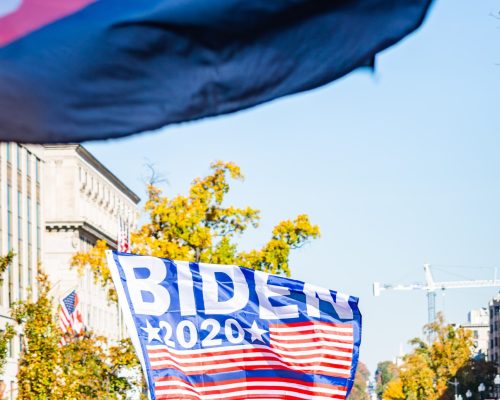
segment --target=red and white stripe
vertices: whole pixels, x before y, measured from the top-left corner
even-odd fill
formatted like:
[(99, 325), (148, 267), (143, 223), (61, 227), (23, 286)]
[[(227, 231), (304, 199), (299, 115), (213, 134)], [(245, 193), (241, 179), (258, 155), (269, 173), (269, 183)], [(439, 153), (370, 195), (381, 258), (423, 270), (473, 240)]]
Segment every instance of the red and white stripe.
[(118, 225), (117, 251), (124, 253), (130, 253), (130, 230), (128, 221), (119, 216)]
[(63, 335), (68, 333), (76, 335), (83, 333), (85, 329), (82, 316), (79, 307), (79, 299), (77, 294), (75, 292), (75, 302), (74, 309), (73, 313), (69, 313), (63, 301), (61, 301), (59, 309), (59, 325), (61, 330), (63, 334), (60, 341), (60, 345), (64, 345), (68, 343)]
[(155, 382), (155, 394), (157, 400), (175, 399), (180, 400), (237, 400), (246, 399), (275, 400), (279, 399), (294, 400), (310, 400), (345, 399), (347, 392), (347, 387), (283, 378), (249, 378), (211, 382), (205, 382), (201, 384), (194, 384), (175, 377), (158, 378)]
[[(332, 324), (316, 322), (306, 322), (308, 323), (269, 325), (271, 346), (255, 344), (219, 347), (208, 349), (184, 350), (171, 349), (164, 345), (147, 347), (150, 362), (153, 370), (174, 369), (180, 371), (186, 376), (235, 372), (246, 370), (279, 370), (299, 372), (310, 375), (317, 374), (348, 379), (351, 375), (353, 344), (353, 329), (351, 324)], [(247, 398), (245, 393), (235, 387), (235, 398)], [(282, 399), (279, 391), (284, 389), (279, 389), (271, 398)], [(305, 393), (299, 393), (296, 398), (312, 398), (302, 397)], [(213, 397), (202, 397), (209, 400)], [(174, 392), (168, 395), (176, 396)], [(177, 386), (174, 390), (180, 390)], [(318, 399), (323, 398), (314, 396)]]

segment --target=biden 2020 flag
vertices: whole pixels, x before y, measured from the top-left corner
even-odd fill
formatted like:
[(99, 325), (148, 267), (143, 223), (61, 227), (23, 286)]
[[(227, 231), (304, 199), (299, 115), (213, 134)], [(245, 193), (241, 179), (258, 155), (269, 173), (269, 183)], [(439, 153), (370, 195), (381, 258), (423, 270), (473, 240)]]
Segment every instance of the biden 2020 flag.
[(361, 338), (361, 319), (357, 298), (298, 281), (236, 266), (184, 262), (108, 251), (108, 262), (131, 337), (145, 371), (151, 399), (222, 400), (258, 399), (307, 400), (345, 399), (352, 386), (357, 365)]
[(284, 96), (314, 88), (332, 81), (359, 67), (372, 66), (375, 54), (394, 44), (417, 28), (423, 19), (432, 0), (0, 0), (0, 139), (35, 143), (66, 142), (119, 137), (176, 123), (233, 112)]

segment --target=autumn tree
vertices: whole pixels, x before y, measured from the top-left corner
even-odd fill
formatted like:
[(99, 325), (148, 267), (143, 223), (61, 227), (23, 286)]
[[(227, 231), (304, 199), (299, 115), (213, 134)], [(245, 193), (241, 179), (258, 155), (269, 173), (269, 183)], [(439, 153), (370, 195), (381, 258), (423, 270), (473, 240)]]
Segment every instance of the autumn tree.
[[(10, 324), (6, 324), (4, 328), (0, 332), (0, 375), (2, 374), (7, 360), (9, 346), (12, 339), (15, 335), (15, 330)], [(4, 256), (0, 256), (0, 287), (3, 283), (3, 277), (4, 273), (8, 268), (12, 261), (15, 253), (11, 252)]]
[[(459, 393), (465, 394), (469, 389), (473, 395), (472, 400), (479, 400), (479, 394), (477, 391), (478, 386), (482, 383), (488, 387), (494, 387), (494, 379), (497, 373), (497, 366), (494, 362), (488, 361), (484, 359), (470, 359), (458, 370), (453, 379), (457, 379), (459, 383)], [(454, 399), (454, 388), (448, 386), (448, 389), (440, 399), (441, 400), (450, 400)], [(467, 397), (463, 395), (464, 400)]]
[(381, 398), (384, 400), (405, 400), (406, 396), (403, 390), (403, 384), (401, 378), (398, 377), (388, 382)]
[[(88, 333), (73, 340), (61, 348), (61, 357), (62, 363), (60, 367), (61, 374), (64, 378), (63, 385), (65, 393), (73, 393), (76, 399), (102, 399), (107, 400), (124, 398), (130, 390), (140, 387), (140, 375), (125, 374), (125, 368), (137, 368), (138, 364), (129, 340), (123, 340), (112, 346), (108, 343), (106, 338)], [(69, 399), (74, 397), (65, 397)]]
[[(147, 199), (144, 209), (148, 219), (131, 237), (132, 253), (187, 261), (225, 264), (235, 264), (275, 274), (290, 275), (289, 257), (291, 251), (302, 246), (310, 240), (319, 237), (319, 227), (310, 223), (308, 215), (299, 215), (295, 219), (283, 221), (274, 227), (270, 239), (262, 248), (248, 251), (238, 251), (237, 240), (249, 227), (257, 227), (260, 217), (260, 211), (250, 207), (225, 206), (224, 200), (230, 189), (230, 180), (243, 180), (243, 174), (235, 163), (218, 161), (211, 164), (211, 175), (194, 179), (187, 195), (165, 196), (161, 190), (152, 183), (147, 186)], [(95, 247), (88, 252), (78, 253), (74, 256), (72, 264), (82, 270), (90, 266), (96, 279), (105, 287), (112, 288), (110, 272), (106, 266), (105, 258), (106, 242), (98, 241)], [(115, 295), (110, 288), (110, 296)]]
[(56, 323), (53, 301), (50, 295), (50, 284), (46, 273), (38, 272), (38, 295), (36, 300), (30, 299), (14, 304), (11, 315), (24, 330), (24, 347), (19, 359), (18, 382), (18, 400), (68, 400), (79, 399), (83, 400), (98, 399), (112, 400), (125, 398), (126, 394), (138, 383), (130, 375), (124, 376), (124, 369), (138, 368), (138, 362), (132, 351), (130, 341), (124, 341), (114, 344), (108, 343), (106, 339), (89, 332), (79, 336), (65, 335), (66, 345), (60, 346), (62, 334)]
[(377, 397), (381, 398), (389, 383), (390, 382), (396, 379), (398, 375), (398, 371), (397, 367), (395, 363), (391, 361), (384, 361), (378, 363), (377, 368), (375, 374), (375, 380)]
[(462, 328), (457, 328), (453, 325), (445, 324), (443, 315), (439, 313), (435, 321), (425, 326), (424, 330), (428, 337), (435, 337), (434, 341), (430, 344), (419, 338), (413, 339), (410, 343), (414, 345), (414, 350), (404, 358), (404, 363), (399, 369), (398, 377), (388, 383), (382, 397), (385, 400), (399, 400), (403, 399), (414, 400), (432, 400), (443, 399), (448, 387), (448, 383), (469, 360), (471, 355), (472, 342), (470, 332)]
[(50, 287), (47, 275), (40, 272), (37, 278), (39, 286), (39, 294), (36, 300), (30, 299), (14, 304), (11, 313), (12, 317), (24, 330), (25, 345), (19, 360), (18, 373), (18, 398), (24, 400), (51, 399), (62, 395), (63, 378), (60, 372), (61, 359), (59, 349), (59, 342), (62, 336), (55, 322), (52, 302), (49, 295)]
[(369, 379), (370, 373), (366, 365), (362, 362), (358, 362), (358, 364), (354, 382), (352, 389), (348, 397), (348, 400), (371, 400), (367, 390), (367, 384)]

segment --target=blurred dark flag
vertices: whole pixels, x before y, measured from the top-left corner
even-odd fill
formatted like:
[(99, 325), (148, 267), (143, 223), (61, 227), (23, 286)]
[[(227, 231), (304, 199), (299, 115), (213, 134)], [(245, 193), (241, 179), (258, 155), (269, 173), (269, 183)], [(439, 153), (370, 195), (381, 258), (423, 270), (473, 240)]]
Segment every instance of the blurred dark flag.
[(287, 95), (311, 89), (330, 82), (359, 67), (372, 66), (375, 54), (399, 41), (418, 27), (423, 20), (432, 0), (96, 0), (1, 0), (0, 5), (0, 140), (37, 143), (70, 142), (119, 137), (168, 125), (237, 111)]

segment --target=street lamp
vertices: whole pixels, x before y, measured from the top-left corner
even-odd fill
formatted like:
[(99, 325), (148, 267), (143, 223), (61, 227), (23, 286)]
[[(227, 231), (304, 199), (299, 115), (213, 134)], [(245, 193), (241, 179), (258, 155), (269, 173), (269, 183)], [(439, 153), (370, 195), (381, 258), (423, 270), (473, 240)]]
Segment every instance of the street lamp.
[(450, 384), (454, 386), (454, 393), (455, 391), (454, 399), (457, 400), (458, 398), (458, 389), (459, 383), (456, 377), (454, 380), (455, 381), (448, 381), (448, 384)]
[(481, 400), (483, 399), (483, 394), (485, 390), (485, 387), (484, 383), (480, 383), (480, 385), (478, 387), (478, 391), (480, 395)]
[(494, 382), (496, 390), (495, 395), (496, 393), (496, 397), (498, 400), (499, 396), (500, 379), (500, 375), (498, 374), (497, 374), (494, 379)]
[(465, 394), (467, 399), (471, 398), (472, 396), (472, 392), (469, 390), (471, 389), (467, 390), (466, 394)]

